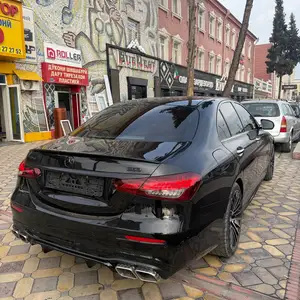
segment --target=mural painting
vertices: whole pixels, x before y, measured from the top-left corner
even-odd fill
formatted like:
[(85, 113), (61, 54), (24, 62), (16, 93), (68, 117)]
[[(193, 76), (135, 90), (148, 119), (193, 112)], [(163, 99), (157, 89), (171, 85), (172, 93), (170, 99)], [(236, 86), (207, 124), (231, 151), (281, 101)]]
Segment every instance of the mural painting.
[[(79, 49), (82, 51), (83, 67), (88, 68), (89, 72), (89, 85), (87, 93), (87, 102), (95, 102), (98, 97), (107, 100), (104, 81), (104, 75), (107, 74), (106, 53), (106, 43), (126, 48), (131, 41), (129, 36), (128, 27), (128, 18), (133, 19), (139, 23), (139, 30), (142, 34), (139, 36), (140, 42), (147, 54), (157, 56), (157, 46), (156, 48), (158, 22), (157, 17), (157, 6), (158, 4), (156, 0), (60, 0), (24, 0), (24, 5), (33, 9), (35, 13), (36, 35), (38, 54), (38, 61), (42, 63), (44, 54), (43, 45), (44, 41)], [(110, 60), (116, 68), (116, 58), (113, 53), (110, 53)], [(121, 95), (121, 99), (127, 98), (127, 91), (121, 91), (125, 95)]]

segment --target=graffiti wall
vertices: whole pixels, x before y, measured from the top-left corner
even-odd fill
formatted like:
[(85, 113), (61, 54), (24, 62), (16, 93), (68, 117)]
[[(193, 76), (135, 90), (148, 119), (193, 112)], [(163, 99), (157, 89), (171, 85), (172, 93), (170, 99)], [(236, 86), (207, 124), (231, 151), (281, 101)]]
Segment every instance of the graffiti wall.
[[(130, 37), (132, 36), (129, 25), (129, 19), (138, 22), (140, 35), (139, 34), (140, 43), (147, 54), (157, 56), (157, 48), (156, 44), (157, 38), (158, 16), (157, 9), (158, 1), (154, 0), (24, 0), (24, 5), (33, 9), (35, 13), (37, 51), (38, 55), (38, 61), (42, 63), (44, 54), (43, 45), (44, 41), (79, 49), (82, 51), (83, 67), (88, 68), (89, 72), (89, 80), (90, 84), (88, 88), (87, 95), (88, 102), (95, 103), (95, 98), (100, 97), (106, 99), (106, 93), (104, 81), (104, 76), (107, 72), (106, 43), (126, 48), (131, 42)], [(110, 60), (115, 60), (115, 57), (111, 57)], [(125, 99), (123, 94), (120, 99)]]

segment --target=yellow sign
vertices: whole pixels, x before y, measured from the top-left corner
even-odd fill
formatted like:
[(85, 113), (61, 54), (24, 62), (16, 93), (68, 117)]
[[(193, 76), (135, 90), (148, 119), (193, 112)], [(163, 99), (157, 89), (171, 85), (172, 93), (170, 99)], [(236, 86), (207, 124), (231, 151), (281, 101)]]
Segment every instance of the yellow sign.
[(0, 57), (19, 58), (25, 58), (26, 56), (24, 34), (24, 30), (22, 9), (22, 5), (20, 2), (8, 0), (2, 1), (0, 0)]

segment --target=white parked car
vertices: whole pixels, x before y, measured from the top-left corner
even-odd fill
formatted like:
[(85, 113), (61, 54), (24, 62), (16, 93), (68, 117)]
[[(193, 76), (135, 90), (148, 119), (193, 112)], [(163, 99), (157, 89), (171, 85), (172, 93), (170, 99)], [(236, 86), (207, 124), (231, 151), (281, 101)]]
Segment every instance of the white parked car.
[(299, 140), (300, 136), (300, 115), (296, 114), (288, 102), (277, 100), (251, 100), (242, 102), (243, 106), (254, 116), (256, 120), (260, 123), (261, 119), (267, 119), (272, 121), (275, 125), (273, 129), (269, 131), (272, 135), (276, 144), (281, 144), (283, 152), (290, 152), (292, 149), (292, 143)]

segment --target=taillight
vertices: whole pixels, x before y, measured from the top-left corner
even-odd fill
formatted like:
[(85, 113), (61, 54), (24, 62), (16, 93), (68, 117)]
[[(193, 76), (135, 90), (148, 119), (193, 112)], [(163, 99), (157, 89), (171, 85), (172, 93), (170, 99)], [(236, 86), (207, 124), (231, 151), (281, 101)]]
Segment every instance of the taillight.
[(201, 181), (201, 176), (197, 174), (191, 173), (185, 173), (181, 174), (178, 174), (166, 176), (153, 177), (138, 179), (122, 179), (115, 181), (115, 186), (117, 190), (122, 192), (163, 200), (168, 200), (187, 201), (191, 199), (194, 195), (198, 189)]
[(25, 160), (23, 160), (19, 166), (19, 169), (18, 176), (22, 177), (27, 178), (33, 179), (39, 177), (41, 174), (41, 170), (37, 168), (32, 168), (26, 167)]
[(125, 237), (127, 240), (136, 242), (152, 244), (164, 244), (167, 242), (164, 240), (156, 239), (152, 238), (140, 237), (134, 236), (130, 236), (126, 235)]
[(287, 122), (285, 116), (282, 117), (282, 118), (280, 130), (281, 133), (286, 133), (287, 131)]

